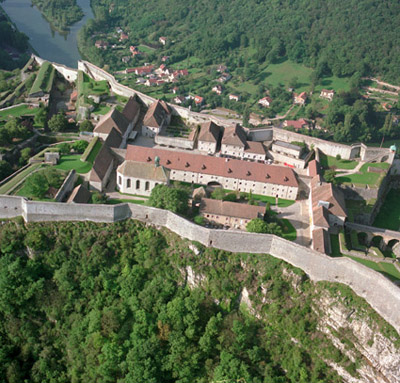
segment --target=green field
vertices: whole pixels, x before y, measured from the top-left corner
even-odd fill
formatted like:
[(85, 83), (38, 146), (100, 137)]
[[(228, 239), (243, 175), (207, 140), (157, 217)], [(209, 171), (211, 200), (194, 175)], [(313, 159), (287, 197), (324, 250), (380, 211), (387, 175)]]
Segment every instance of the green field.
[(14, 117), (30, 116), (34, 116), (40, 108), (31, 108), (27, 105), (20, 105), (6, 110), (0, 111), (0, 120), (7, 120)]
[[(288, 88), (290, 80), (297, 76), (298, 87), (294, 90), (297, 92), (308, 91), (311, 84), (310, 78), (313, 71), (313, 69), (305, 67), (304, 65), (295, 63), (288, 60), (285, 61), (277, 64), (269, 64), (261, 73), (261, 79), (266, 83), (276, 87), (282, 84)], [(333, 76), (330, 77), (326, 77), (321, 80), (321, 84), (319, 84), (315, 87), (315, 91), (319, 92), (320, 90), (325, 88), (330, 89), (334, 89), (335, 91), (344, 90), (349, 90), (349, 78), (340, 78)]]
[(81, 155), (62, 155), (58, 164), (54, 166), (57, 169), (66, 170), (64, 171), (69, 171), (74, 169), (78, 174), (81, 174), (88, 173), (91, 169), (93, 165), (90, 161), (84, 162), (80, 160)]
[(392, 230), (399, 231), (400, 227), (400, 189), (391, 189), (387, 195), (383, 204), (379, 212), (374, 221), (373, 226)]
[(321, 151), (320, 153), (320, 163), (322, 167), (326, 169), (334, 167), (338, 169), (349, 169), (349, 170), (353, 169), (357, 166), (358, 162), (356, 161), (346, 160), (342, 159), (338, 160), (334, 157), (325, 155)]
[(0, 194), (7, 194), (20, 182), (27, 176), (37, 169), (43, 165), (39, 163), (38, 164), (34, 164), (28, 167), (9, 181), (0, 187)]
[(138, 47), (139, 51), (140, 51), (144, 53), (151, 53), (155, 52), (155, 48), (152, 48), (146, 45), (139, 45)]
[(366, 185), (373, 186), (378, 186), (381, 181), (384, 177), (385, 173), (378, 173), (368, 172), (368, 167), (374, 167), (384, 169), (388, 169), (390, 165), (387, 163), (365, 163), (361, 168), (359, 173), (352, 174), (347, 176), (337, 177), (338, 182), (343, 183), (349, 183), (362, 186)]
[(55, 73), (55, 68), (47, 61), (42, 64), (40, 68), (36, 78), (28, 94), (33, 94), (42, 91), (45, 93), (50, 93), (53, 84)]

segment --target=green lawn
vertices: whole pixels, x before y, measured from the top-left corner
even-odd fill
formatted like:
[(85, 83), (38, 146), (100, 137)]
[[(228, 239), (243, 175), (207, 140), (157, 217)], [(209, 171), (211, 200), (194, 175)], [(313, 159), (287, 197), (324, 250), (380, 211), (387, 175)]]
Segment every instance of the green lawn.
[(349, 169), (349, 170), (353, 169), (357, 166), (358, 162), (357, 161), (347, 160), (342, 159), (338, 160), (334, 157), (326, 155), (320, 152), (320, 163), (323, 168), (327, 169), (332, 167), (336, 167), (338, 169)]
[(21, 181), (27, 176), (31, 174), (34, 170), (38, 169), (38, 168), (43, 165), (39, 163), (38, 164), (34, 164), (30, 166), (20, 173), (14, 177), (9, 181), (5, 184), (0, 187), (0, 194), (7, 194)]
[(55, 74), (55, 70), (53, 66), (48, 62), (47, 61), (42, 64), (42, 65), (39, 70), (38, 74), (29, 92), (29, 94), (33, 94), (42, 91), (46, 93), (49, 93), (52, 87), (54, 79)]
[[(273, 204), (274, 206), (276, 201), (275, 197), (265, 196), (256, 194), (252, 194), (253, 199), (257, 201), (267, 203), (269, 202), (272, 207)], [(292, 205), (297, 201), (279, 198), (278, 201), (278, 207), (287, 207)]]
[(365, 163), (361, 168), (359, 173), (352, 174), (347, 176), (337, 177), (337, 180), (341, 183), (350, 183), (362, 186), (367, 185), (374, 186), (378, 186), (380, 182), (384, 177), (385, 173), (378, 173), (368, 172), (368, 167), (374, 167), (384, 169), (388, 169), (390, 165), (387, 163)]
[(107, 202), (107, 204), (114, 204), (112, 205), (123, 203), (130, 203), (139, 204), (143, 204), (147, 201), (143, 200), (127, 199), (108, 199)]
[(374, 221), (373, 226), (398, 231), (400, 228), (400, 189), (391, 189), (387, 195), (383, 204), (379, 212)]
[(83, 72), (79, 72), (78, 77), (77, 84), (77, 88), (80, 96), (97, 95), (109, 94), (108, 82), (104, 80), (102, 81), (96, 81), (92, 79)]
[(90, 143), (83, 154), (82, 153), (81, 160), (83, 162), (87, 162), (93, 164), (98, 154), (102, 147), (102, 142), (97, 138), (99, 137), (95, 137)]
[(152, 53), (156, 50), (155, 49), (150, 47), (146, 45), (139, 45), (138, 47), (139, 51), (146, 53)]
[(92, 113), (95, 114), (105, 115), (107, 113), (111, 110), (111, 107), (105, 105), (101, 105), (101, 104), (95, 108)]
[(74, 168), (78, 174), (82, 174), (86, 173), (90, 171), (92, 167), (92, 163), (88, 161), (84, 162), (80, 160), (81, 155), (77, 154), (79, 155), (62, 155), (59, 162), (55, 167), (55, 168), (67, 171), (73, 170)]
[(292, 241), (296, 240), (297, 236), (297, 234), (296, 230), (289, 220), (285, 219), (281, 219), (282, 224), (285, 229), (286, 226), (287, 230), (283, 230), (283, 238), (285, 238), (287, 240)]
[[(345, 256), (352, 259), (374, 270), (379, 272), (387, 277), (392, 280), (400, 280), (400, 273), (393, 264), (382, 262), (377, 263), (372, 261), (351, 256)], [(339, 242), (338, 235), (334, 235), (330, 235), (332, 252), (331, 256), (335, 257), (339, 257), (344, 256), (340, 252)]]
[(21, 105), (6, 110), (0, 111), (0, 120), (8, 120), (8, 119), (13, 117), (30, 116), (34, 116), (40, 108), (30, 108), (26, 105)]

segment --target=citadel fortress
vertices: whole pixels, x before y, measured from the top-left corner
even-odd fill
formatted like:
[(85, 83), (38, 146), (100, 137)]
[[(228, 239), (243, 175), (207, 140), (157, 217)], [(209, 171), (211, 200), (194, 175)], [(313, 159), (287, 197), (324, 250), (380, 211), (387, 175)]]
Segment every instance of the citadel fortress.
[[(323, 140), (274, 127), (247, 129), (220, 118), (190, 111), (185, 108), (160, 101), (118, 83), (112, 75), (86, 61), (79, 61), (77, 68), (96, 81), (106, 80), (112, 92), (130, 99), (122, 112), (113, 109), (99, 121), (92, 133), (104, 142), (89, 176), (89, 189), (103, 191), (112, 181), (122, 193), (146, 195), (158, 184), (167, 184), (175, 180), (195, 185), (209, 186), (272, 197), (304, 201), (309, 219), (309, 248), (269, 234), (252, 234), (237, 230), (216, 230), (199, 226), (168, 211), (132, 204), (121, 204), (114, 206), (56, 202), (33, 202), (21, 197), (0, 196), (0, 217), (7, 218), (21, 216), (27, 221), (55, 221), (59, 220), (109, 222), (130, 218), (158, 226), (164, 226), (184, 238), (210, 246), (233, 252), (265, 253), (284, 260), (305, 271), (312, 280), (338, 282), (346, 284), (367, 301), (380, 315), (400, 332), (400, 290), (389, 279), (349, 258), (332, 258), (327, 255), (331, 252), (329, 233), (338, 233), (348, 225), (345, 198), (361, 199), (373, 195), (379, 200), (390, 189), (391, 177), (397, 177), (397, 166), (394, 162), (395, 150), (365, 146), (361, 144), (345, 145)], [(375, 190), (354, 185), (338, 188), (324, 181), (319, 164), (319, 152), (349, 160), (356, 158), (363, 162), (386, 162), (390, 165), (383, 183)], [(168, 126), (174, 115), (181, 118), (193, 128), (185, 138), (168, 133)], [(78, 71), (58, 64), (52, 65), (70, 83), (77, 79)], [(365, 216), (363, 221), (348, 227), (374, 235), (375, 229), (365, 225), (372, 222), (372, 216)], [(382, 235), (387, 242), (400, 240), (400, 233), (385, 231)], [(70, 193), (74, 183), (67, 180), (63, 183), (64, 197)], [(35, 56), (35, 60), (40, 64), (44, 61)], [(395, 253), (399, 250), (397, 244), (392, 248)], [(380, 208), (378, 203), (372, 215)], [(74, 190), (75, 196), (83, 191)]]

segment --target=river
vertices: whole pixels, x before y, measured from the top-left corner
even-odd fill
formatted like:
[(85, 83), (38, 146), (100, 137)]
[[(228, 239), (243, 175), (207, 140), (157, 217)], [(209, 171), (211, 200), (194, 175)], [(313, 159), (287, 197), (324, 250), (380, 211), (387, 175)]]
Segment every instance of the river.
[(71, 26), (69, 32), (62, 34), (52, 29), (48, 21), (42, 15), (38, 9), (32, 5), (30, 0), (7, 0), (1, 5), (20, 31), (24, 32), (30, 39), (30, 44), (38, 54), (42, 58), (69, 66), (70, 67), (77, 68), (77, 61), (81, 58), (77, 46), (77, 35), (79, 31), (89, 18), (93, 18), (93, 14), (90, 5), (90, 0), (77, 0), (77, 4), (83, 9), (84, 17), (80, 21)]

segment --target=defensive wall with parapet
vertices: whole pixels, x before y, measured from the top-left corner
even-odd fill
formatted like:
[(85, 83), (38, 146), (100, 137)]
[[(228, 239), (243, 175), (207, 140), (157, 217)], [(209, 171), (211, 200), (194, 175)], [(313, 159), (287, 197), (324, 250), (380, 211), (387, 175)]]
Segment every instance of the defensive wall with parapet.
[(26, 222), (49, 221), (89, 221), (109, 223), (129, 218), (160, 227), (165, 227), (183, 238), (209, 246), (232, 252), (269, 254), (303, 270), (314, 281), (325, 281), (341, 283), (347, 285), (358, 295), (363, 298), (389, 323), (400, 333), (400, 289), (384, 276), (367, 267), (348, 258), (333, 258), (273, 235), (210, 229), (196, 225), (169, 211), (133, 204), (107, 205), (72, 204), (28, 201), (22, 197), (0, 196), (0, 218), (10, 218), (22, 216)]
[[(71, 83), (76, 81), (78, 74), (78, 70), (76, 69), (70, 68), (62, 64), (59, 64), (54, 62), (50, 62), (57, 72), (59, 72), (67, 81)], [(49, 61), (44, 59), (40, 57), (33, 54), (31, 55), (40, 66), (46, 61)]]

